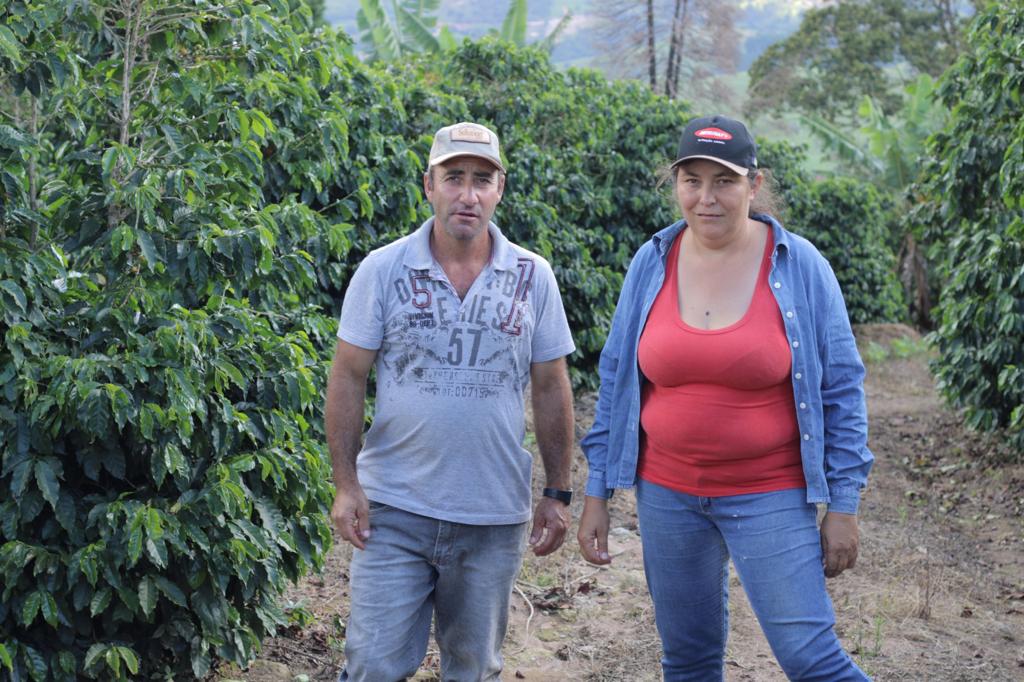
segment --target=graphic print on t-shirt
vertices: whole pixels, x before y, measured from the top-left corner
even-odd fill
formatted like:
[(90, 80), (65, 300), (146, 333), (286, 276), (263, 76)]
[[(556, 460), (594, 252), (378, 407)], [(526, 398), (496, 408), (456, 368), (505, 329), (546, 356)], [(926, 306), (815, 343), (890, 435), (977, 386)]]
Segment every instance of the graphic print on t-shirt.
[(447, 283), (431, 277), (428, 270), (410, 270), (407, 277), (394, 280), (391, 287), (399, 305), (386, 322), (382, 352), (382, 362), (390, 381), (407, 389), (410, 382), (421, 395), (451, 398), (487, 399), (526, 383), (530, 362), (530, 333), (523, 334), (524, 328), (533, 325), (529, 297), (535, 266), (533, 259), (519, 257), (516, 269), (495, 272), (484, 286), (472, 288), (466, 300), (460, 301)]

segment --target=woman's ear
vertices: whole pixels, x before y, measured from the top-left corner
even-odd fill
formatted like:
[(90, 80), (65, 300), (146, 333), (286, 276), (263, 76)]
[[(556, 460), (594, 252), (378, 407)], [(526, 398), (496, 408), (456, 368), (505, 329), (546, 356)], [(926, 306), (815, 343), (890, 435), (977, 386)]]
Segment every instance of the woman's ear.
[(755, 176), (750, 180), (751, 189), (750, 194), (750, 198), (753, 199), (761, 187), (764, 181), (764, 175), (761, 171), (757, 171)]

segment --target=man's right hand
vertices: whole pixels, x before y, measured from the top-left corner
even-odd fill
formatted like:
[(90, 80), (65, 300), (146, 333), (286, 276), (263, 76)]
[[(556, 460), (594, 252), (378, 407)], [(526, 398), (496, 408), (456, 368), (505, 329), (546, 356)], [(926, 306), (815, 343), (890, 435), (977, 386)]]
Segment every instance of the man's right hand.
[(606, 565), (612, 563), (608, 550), (608, 537), (610, 521), (607, 506), (607, 500), (602, 498), (587, 496), (584, 503), (584, 508), (580, 519), (577, 537), (583, 557), (589, 562), (600, 565)]
[(365, 549), (365, 543), (370, 537), (369, 512), (369, 502), (360, 485), (356, 484), (352, 488), (337, 489), (331, 511), (331, 518), (335, 526), (344, 540), (361, 550)]

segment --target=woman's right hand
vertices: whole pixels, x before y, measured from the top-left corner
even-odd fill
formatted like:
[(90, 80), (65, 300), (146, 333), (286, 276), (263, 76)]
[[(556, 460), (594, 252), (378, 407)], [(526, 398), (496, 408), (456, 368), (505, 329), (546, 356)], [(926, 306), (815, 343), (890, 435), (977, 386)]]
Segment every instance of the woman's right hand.
[(601, 565), (606, 565), (612, 563), (608, 550), (609, 514), (607, 506), (607, 500), (603, 498), (587, 496), (584, 502), (584, 508), (579, 523), (579, 529), (577, 535), (583, 557), (590, 563)]

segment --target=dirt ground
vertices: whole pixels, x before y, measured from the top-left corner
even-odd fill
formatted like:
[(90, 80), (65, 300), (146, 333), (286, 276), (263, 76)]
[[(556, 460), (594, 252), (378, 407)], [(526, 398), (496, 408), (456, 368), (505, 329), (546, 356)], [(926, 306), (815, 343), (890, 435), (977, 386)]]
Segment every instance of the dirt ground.
[[(877, 458), (860, 511), (861, 553), (855, 569), (829, 582), (840, 638), (857, 663), (876, 680), (965, 681), (1024, 681), (1024, 461), (1001, 446), (997, 439), (967, 432), (938, 396), (927, 368), (928, 350), (915, 331), (899, 325), (863, 325), (856, 332), (868, 369), (867, 388), (871, 447)], [(573, 536), (556, 554), (540, 560), (528, 554), (513, 595), (511, 624), (504, 648), (506, 680), (659, 681), (660, 649), (645, 585), (633, 493), (617, 494), (612, 501), (611, 567), (597, 568), (580, 559)], [(218, 680), (333, 680), (342, 664), (348, 597), (347, 569), (350, 550), (339, 545), (332, 550), (323, 573), (295, 586), (287, 598), (310, 621), (266, 642), (260, 659), (248, 671), (222, 670)], [(760, 682), (784, 680), (733, 573), (726, 680)], [(577, 399), (577, 435), (581, 438), (593, 418), (593, 395)], [(416, 679), (437, 680), (437, 650), (432, 646)], [(576, 490), (584, 487), (586, 467), (580, 452), (573, 471)], [(583, 503), (573, 501), (575, 519)]]

